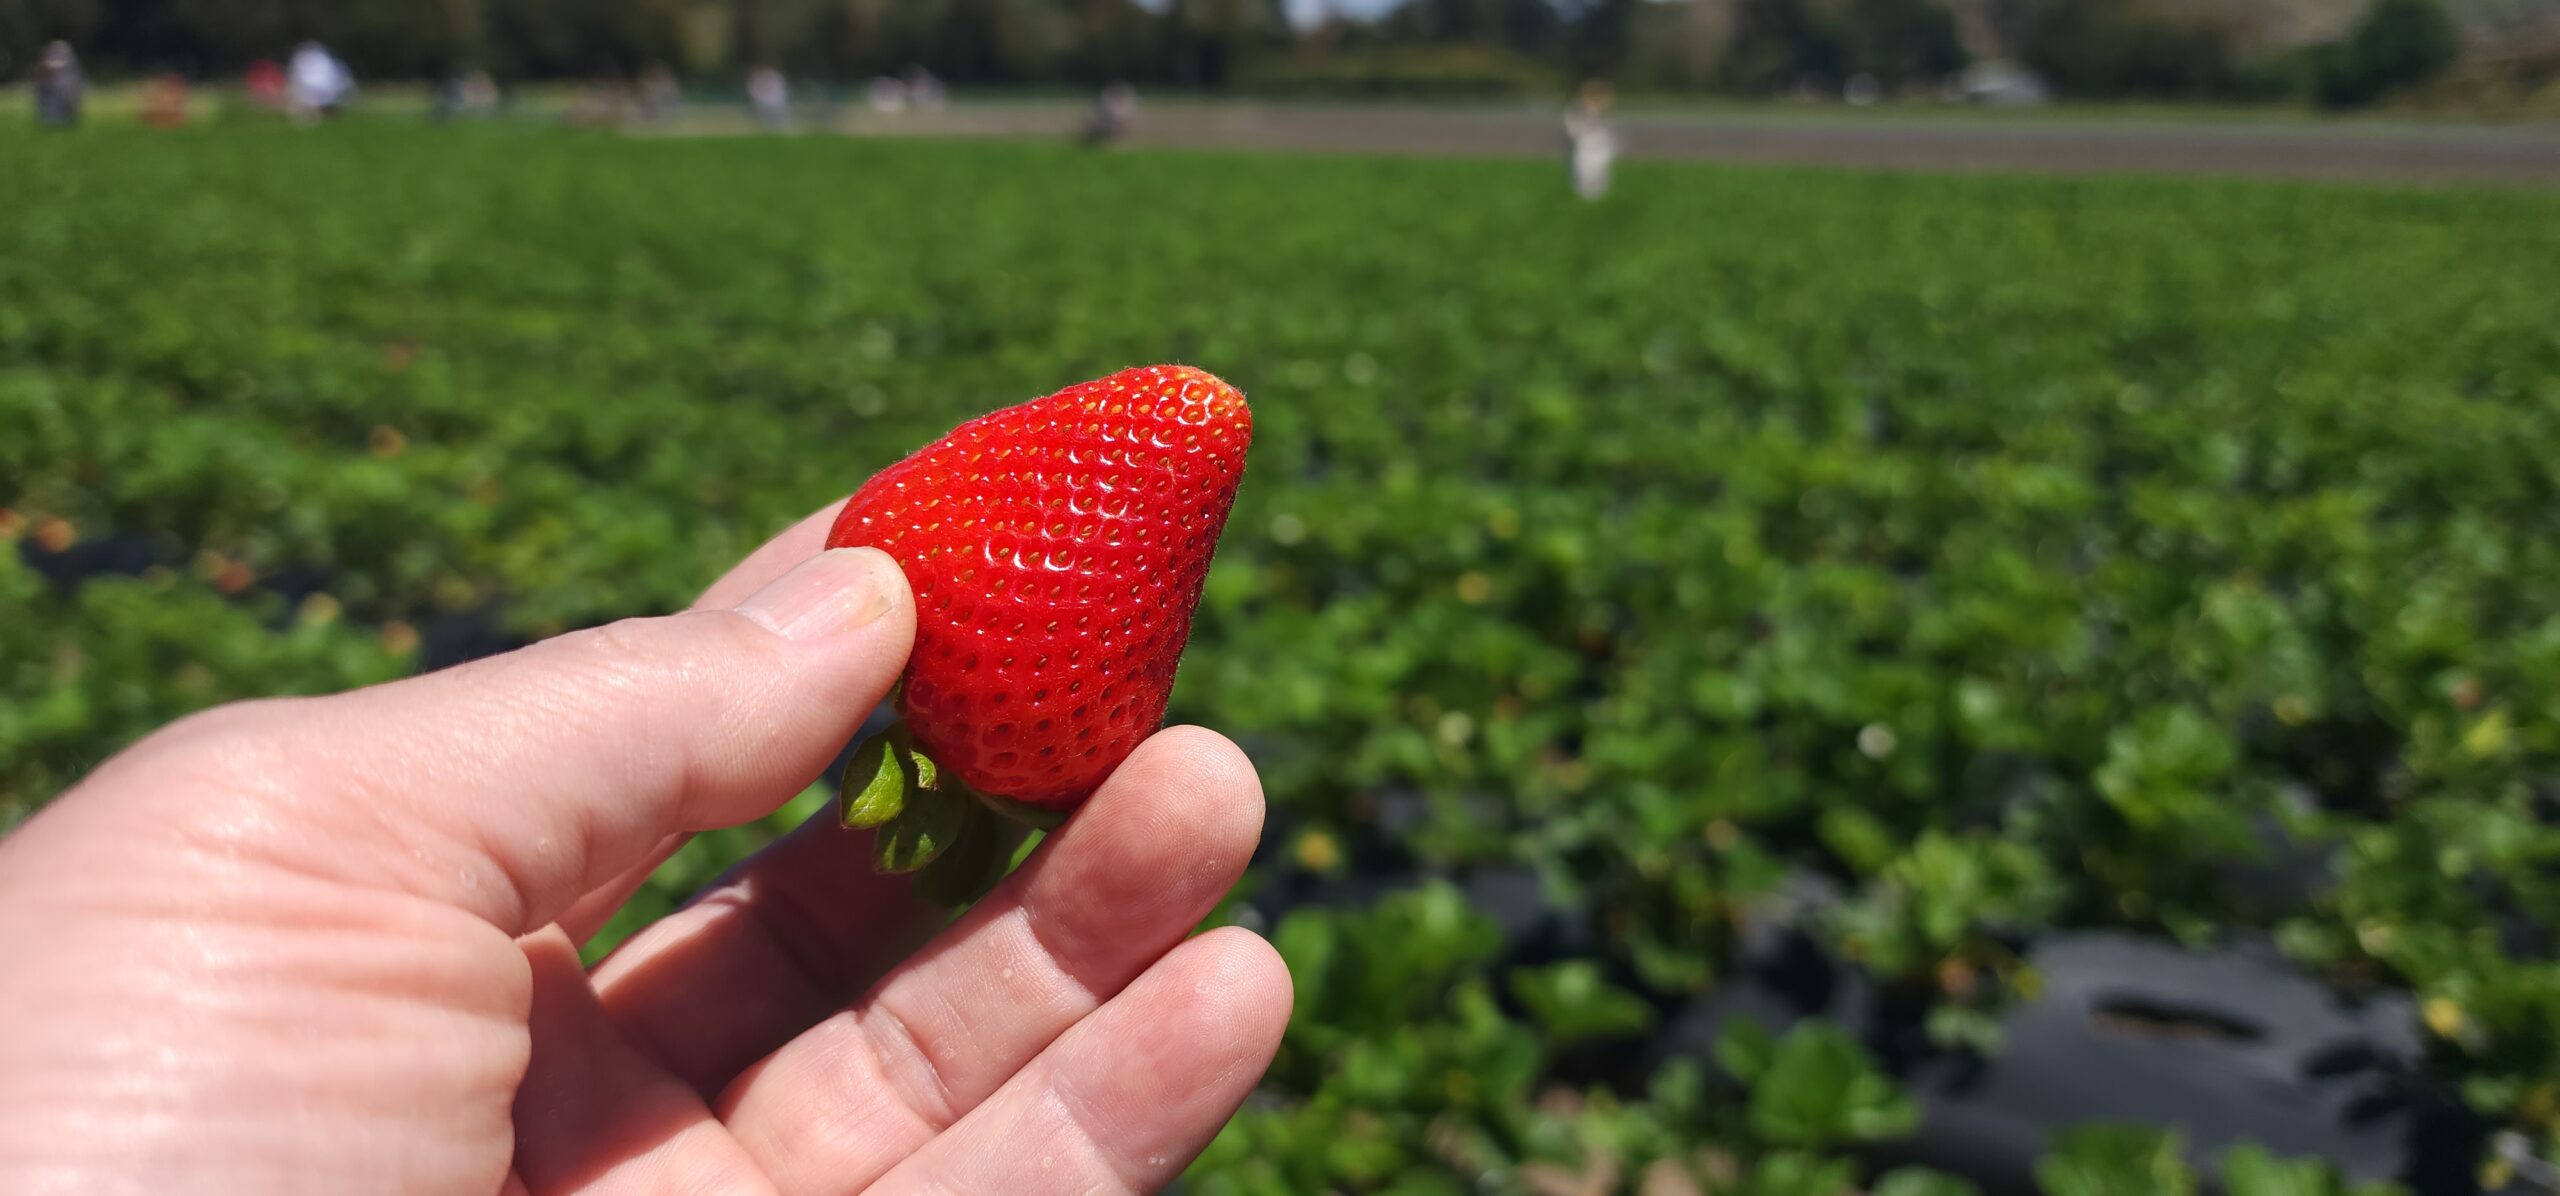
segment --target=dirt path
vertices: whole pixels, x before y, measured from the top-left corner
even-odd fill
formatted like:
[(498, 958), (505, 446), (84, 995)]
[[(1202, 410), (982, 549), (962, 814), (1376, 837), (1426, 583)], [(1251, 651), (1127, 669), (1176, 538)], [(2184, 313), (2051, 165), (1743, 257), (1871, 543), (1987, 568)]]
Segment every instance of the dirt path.
[[(2235, 175), (2418, 182), (2484, 182), (2560, 185), (2560, 126), (2264, 119), (2109, 119), (2101, 116), (1784, 112), (1634, 113), (1621, 122), (1632, 157), (1888, 169)], [(1137, 146), (1293, 151), (1546, 156), (1561, 149), (1554, 115), (1543, 108), (1168, 102), (1145, 108), (1129, 140)], [(932, 113), (883, 114), (853, 109), (831, 123), (853, 135), (1071, 137), (1082, 125), (1084, 109), (1068, 102), (981, 102)]]

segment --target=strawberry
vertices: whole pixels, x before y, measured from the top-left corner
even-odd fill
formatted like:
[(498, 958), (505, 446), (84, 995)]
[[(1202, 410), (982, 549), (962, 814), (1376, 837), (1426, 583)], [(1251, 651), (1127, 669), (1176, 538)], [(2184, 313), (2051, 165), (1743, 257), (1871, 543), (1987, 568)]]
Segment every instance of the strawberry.
[(1209, 373), (1182, 365), (1133, 368), (975, 419), (872, 478), (845, 505), (828, 536), (829, 547), (877, 546), (901, 563), (917, 600), (916, 642), (895, 703), (902, 722), (858, 750), (842, 796), (846, 824), (884, 827), (878, 845), (883, 869), (908, 872), (954, 854), (941, 868), (953, 893), (979, 888), (1003, 863), (983, 848), (953, 853), (955, 843), (997, 843), (987, 812), (1050, 827), (1086, 798), (1161, 720), (1217, 540), (1233, 502), (1253, 430), (1244, 395)]

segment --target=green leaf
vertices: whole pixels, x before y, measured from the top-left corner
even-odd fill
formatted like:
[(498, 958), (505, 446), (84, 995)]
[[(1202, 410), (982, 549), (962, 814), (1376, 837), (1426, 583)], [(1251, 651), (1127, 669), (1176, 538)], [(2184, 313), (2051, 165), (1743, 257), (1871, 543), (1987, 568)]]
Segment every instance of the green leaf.
[(1898, 1168), (1880, 1177), (1870, 1188), (1870, 1196), (1980, 1196), (1980, 1189), (1969, 1180), (1923, 1167), (1912, 1166)]
[(1624, 1037), (1639, 1034), (1654, 1022), (1654, 1009), (1635, 995), (1608, 981), (1592, 960), (1568, 960), (1543, 969), (1516, 969), (1509, 980), (1512, 993), (1538, 1020), (1554, 1042)]
[(2321, 1167), (2310, 1161), (2288, 1162), (2277, 1158), (2267, 1150), (2253, 1143), (2242, 1143), (2227, 1150), (2221, 1161), (2221, 1171), (2229, 1196), (2324, 1196), (2334, 1190), (2334, 1184), (2322, 1184)]
[(894, 731), (874, 735), (858, 747), (846, 770), (839, 791), (840, 821), (845, 827), (855, 829), (878, 827), (897, 817), (906, 803), (908, 792), (907, 769), (902, 767), (893, 743)]
[(1791, 1030), (1780, 1042), (1765, 1074), (1753, 1086), (1748, 1113), (1751, 1127), (1775, 1141), (1791, 1145), (1815, 1146), (1892, 1137), (1907, 1132), (1916, 1120), (1916, 1111), (1892, 1080), (1879, 1071), (1864, 1048), (1837, 1025), (1808, 1021)]
[(1715, 962), (1692, 943), (1638, 927), (1627, 935), (1625, 942), (1630, 962), (1641, 981), (1661, 992), (1703, 992), (1713, 979)]
[(1998, 1017), (1988, 1011), (1964, 1006), (1942, 1004), (1930, 1008), (1924, 1019), (1925, 1033), (1932, 1044), (1942, 1048), (1967, 1050), (1986, 1055), (1996, 1054), (2004, 1043), (2005, 1035)]
[(943, 854), (968, 828), (976, 806), (964, 796), (944, 789), (919, 789), (911, 793), (898, 815), (880, 828), (877, 839), (877, 864), (880, 872), (894, 874), (920, 870)]
[(1465, 1196), (1468, 1190), (1463, 1183), (1443, 1173), (1428, 1171), (1409, 1171), (1394, 1180), (1390, 1186), (1379, 1191), (1379, 1196)]
[(902, 722), (893, 727), (890, 733), (893, 737), (903, 761), (911, 771), (911, 783), (925, 789), (941, 788), (938, 765), (928, 754), (916, 749)]
[(1758, 1022), (1746, 1017), (1730, 1017), (1724, 1022), (1714, 1047), (1717, 1062), (1734, 1078), (1746, 1084), (1754, 1083), (1767, 1072), (1775, 1052), (1775, 1038)]
[(1874, 815), (1858, 807), (1843, 805), (1823, 811), (1816, 830), (1825, 845), (1860, 873), (1871, 874), (1882, 869), (1896, 854), (1898, 844), (1890, 827)]
[(1854, 1178), (1854, 1164), (1848, 1160), (1781, 1150), (1763, 1158), (1743, 1180), (1741, 1190), (1749, 1196), (1841, 1196), (1850, 1191)]
[(2034, 1165), (2038, 1186), (2049, 1196), (2192, 1196), (2197, 1180), (2181, 1154), (2178, 1134), (2151, 1126), (2099, 1123), (2080, 1126), (2059, 1135), (2052, 1151)]
[(2350, 1184), (2332, 1165), (2318, 1158), (2283, 1159), (2255, 1143), (2241, 1143), (2224, 1152), (2219, 1164), (2227, 1196), (2393, 1196), (2404, 1191), (2399, 1185), (2387, 1182), (2359, 1185)]
[(1340, 939), (1333, 917), (1319, 908), (1295, 911), (1283, 917), (1270, 939), (1285, 962), (1295, 991), (1295, 1008), (1311, 1012), (1302, 1022), (1319, 1022), (1318, 1012), (1329, 1012), (1322, 1002), (1336, 960), (1343, 954)]

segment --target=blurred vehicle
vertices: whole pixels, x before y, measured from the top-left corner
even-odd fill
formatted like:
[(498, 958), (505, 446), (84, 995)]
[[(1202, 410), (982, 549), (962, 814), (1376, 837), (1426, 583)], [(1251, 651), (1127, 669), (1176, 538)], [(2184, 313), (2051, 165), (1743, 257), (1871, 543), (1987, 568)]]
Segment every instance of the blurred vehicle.
[(1974, 64), (1956, 78), (1957, 94), (1967, 102), (1995, 106), (2039, 106), (2051, 100), (2050, 87), (2042, 76), (2024, 66), (2009, 62), (1987, 61)]

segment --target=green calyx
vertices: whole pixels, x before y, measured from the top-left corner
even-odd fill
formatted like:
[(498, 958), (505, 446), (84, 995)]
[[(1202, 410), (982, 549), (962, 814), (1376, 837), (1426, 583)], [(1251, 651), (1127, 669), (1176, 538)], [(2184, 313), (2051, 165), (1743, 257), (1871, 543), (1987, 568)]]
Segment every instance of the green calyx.
[(853, 754), (839, 792), (839, 820), (849, 829), (875, 829), (875, 868), (885, 874), (918, 873), (916, 891), (923, 899), (952, 908), (967, 904), (986, 894), (1009, 868), (1020, 829), (1053, 830), (1065, 820), (1065, 812), (981, 793), (942, 769), (914, 744), (903, 722), (865, 740)]

